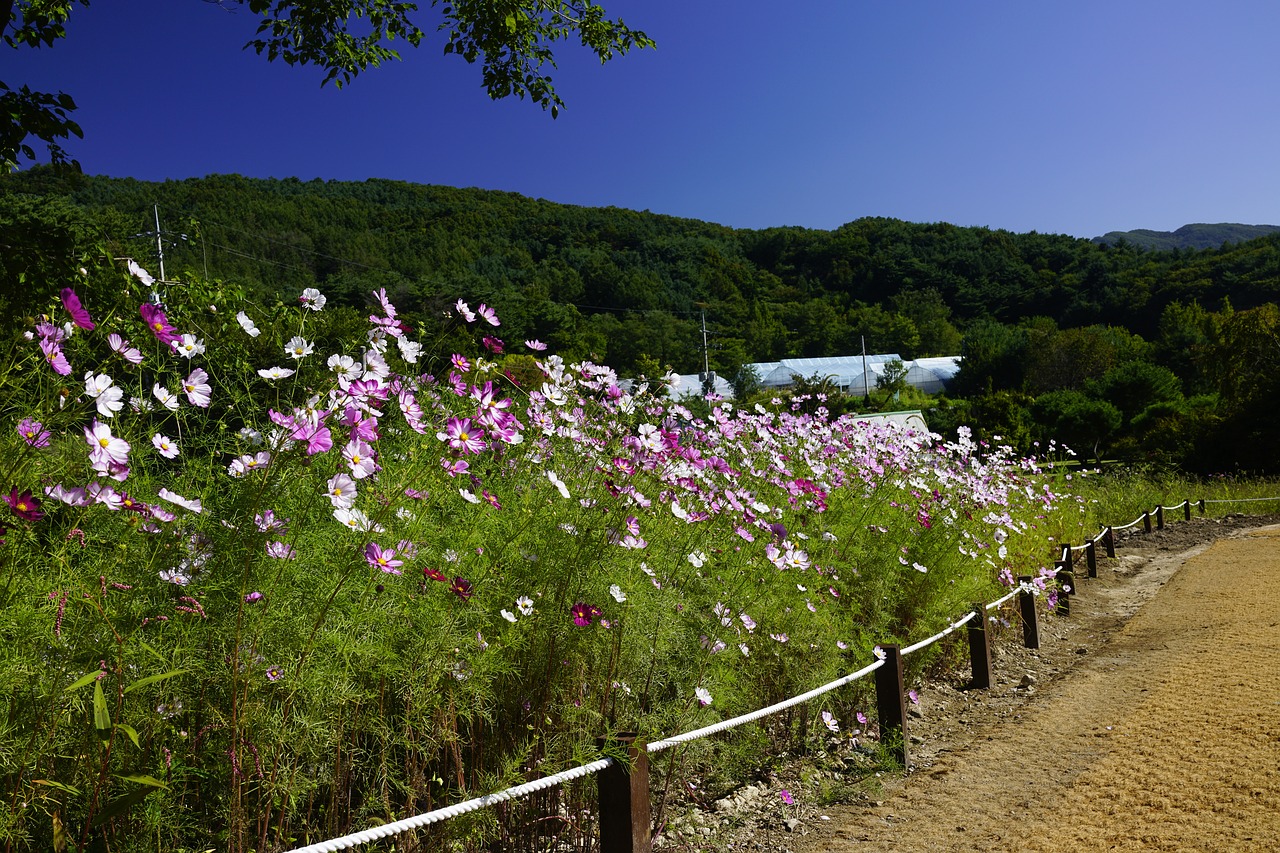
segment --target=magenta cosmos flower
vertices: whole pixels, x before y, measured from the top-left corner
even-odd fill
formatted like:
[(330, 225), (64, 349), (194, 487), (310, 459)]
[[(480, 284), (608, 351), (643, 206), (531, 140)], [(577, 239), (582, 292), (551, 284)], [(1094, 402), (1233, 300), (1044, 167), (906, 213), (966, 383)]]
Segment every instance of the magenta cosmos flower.
[(598, 607), (581, 602), (573, 604), (570, 611), (575, 625), (581, 627), (586, 627), (591, 625), (594, 619), (602, 615), (602, 611)]
[(46, 515), (40, 510), (40, 502), (29, 490), (19, 493), (17, 487), (14, 487), (9, 495), (4, 496), (14, 515), (22, 519), (30, 521), (38, 521)]
[(480, 453), (486, 448), (483, 430), (473, 424), (470, 418), (461, 419), (455, 417), (448, 420), (443, 433), (438, 434), (438, 438), (446, 440), (452, 449), (470, 453)]
[(399, 567), (403, 565), (403, 561), (395, 559), (396, 551), (390, 548), (384, 549), (377, 544), (371, 542), (366, 547), (364, 554), (368, 563), (372, 566), (388, 574), (401, 575)]
[(60, 293), (61, 301), (77, 327), (86, 331), (93, 331), (96, 326), (86, 309), (84, 309), (78, 297), (72, 288), (63, 288)]
[(171, 346), (179, 342), (180, 338), (175, 329), (168, 323), (166, 314), (162, 309), (149, 303), (143, 303), (139, 309), (140, 316), (157, 339), (166, 345)]

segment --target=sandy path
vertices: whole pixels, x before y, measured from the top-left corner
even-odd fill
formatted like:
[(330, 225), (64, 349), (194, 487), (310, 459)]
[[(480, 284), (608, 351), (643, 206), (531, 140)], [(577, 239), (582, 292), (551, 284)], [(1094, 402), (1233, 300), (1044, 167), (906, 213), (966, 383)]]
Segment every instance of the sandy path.
[[(858, 851), (1280, 851), (1280, 527), (1270, 527), (1214, 543), (1190, 558), (1129, 621), (1061, 680), (1041, 687), (1019, 714), (992, 727), (961, 748), (933, 756), (929, 766), (912, 774), (899, 791), (877, 804), (833, 810), (827, 831), (795, 841), (803, 853)], [(1086, 584), (1072, 606), (1087, 605), (1090, 591)]]

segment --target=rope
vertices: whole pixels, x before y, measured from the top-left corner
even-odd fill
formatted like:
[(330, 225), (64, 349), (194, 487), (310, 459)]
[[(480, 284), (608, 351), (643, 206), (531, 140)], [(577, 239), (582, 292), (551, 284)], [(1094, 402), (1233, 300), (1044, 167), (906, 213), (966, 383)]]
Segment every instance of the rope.
[(1202, 501), (1207, 504), (1216, 503), (1256, 502), (1280, 501), (1280, 497), (1274, 497), (1270, 498), (1256, 498), (1234, 499), (1208, 499)]
[(613, 765), (614, 759), (606, 758), (496, 793), (486, 795), (454, 805), (337, 838), (295, 849), (292, 853), (328, 853), (371, 842), (432, 823), (448, 819), (502, 802), (523, 797), (535, 792), (558, 785), (563, 782), (592, 774)]
[(1106, 538), (1107, 531), (1108, 530), (1104, 529), (1096, 536), (1090, 541), (1096, 545), (1101, 542)]
[(1138, 518), (1128, 524), (1120, 526), (1113, 526), (1112, 529), (1115, 530), (1124, 530), (1135, 526), (1142, 522), (1144, 518), (1140, 517)]
[(986, 610), (993, 610), (998, 608), (1016, 596), (1023, 591), (1020, 587), (1014, 589), (1003, 597), (984, 606)]
[(905, 656), (921, 649), (941, 639), (967, 623), (976, 617), (977, 613), (970, 611), (967, 615), (931, 637), (900, 650), (900, 655)]
[(864, 668), (806, 693), (744, 715), (707, 726), (702, 728), (648, 744), (647, 750), (651, 754), (747, 723), (811, 699), (863, 677), (883, 666), (885, 660), (878, 660)]

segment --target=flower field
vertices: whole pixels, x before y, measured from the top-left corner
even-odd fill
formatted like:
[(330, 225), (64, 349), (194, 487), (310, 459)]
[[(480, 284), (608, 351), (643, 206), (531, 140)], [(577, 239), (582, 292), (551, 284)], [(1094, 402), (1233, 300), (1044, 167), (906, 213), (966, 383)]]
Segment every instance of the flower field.
[[(372, 295), (365, 315), (332, 307), (312, 288), (291, 304), (253, 306), (231, 287), (171, 286), (104, 262), (48, 299), (29, 329), (11, 330), (3, 376), (0, 487), (7, 495), (0, 556), (0, 681), (9, 706), (0, 731), (0, 842), (6, 849), (279, 850), (454, 802), (596, 758), (595, 738), (621, 730), (656, 739), (777, 701), (867, 664), (875, 643), (917, 639), (1044, 565), (1051, 535), (1080, 522), (1081, 510), (1036, 463), (993, 447), (827, 414), (819, 399), (737, 408), (725, 401), (676, 401), (662, 378), (623, 382), (607, 366), (565, 362), (536, 341), (504, 342), (499, 312), (459, 301), (430, 316), (402, 316), (385, 292)], [(532, 810), (491, 811), (435, 827), (417, 840), (425, 846), (533, 847), (581, 828), (578, 810), (553, 797)], [(753, 750), (806, 738), (834, 749), (867, 737), (873, 702), (856, 690), (829, 694), (799, 716), (743, 730)], [(731, 743), (703, 742), (665, 768), (667, 788)]]

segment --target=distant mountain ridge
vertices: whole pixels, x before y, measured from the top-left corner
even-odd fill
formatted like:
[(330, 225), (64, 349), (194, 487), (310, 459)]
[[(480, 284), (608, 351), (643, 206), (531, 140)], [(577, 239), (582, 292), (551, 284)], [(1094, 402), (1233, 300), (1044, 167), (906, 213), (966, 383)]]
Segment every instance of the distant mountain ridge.
[(1099, 244), (1115, 244), (1121, 239), (1143, 248), (1159, 250), (1219, 248), (1228, 243), (1238, 243), (1279, 232), (1280, 226), (1272, 225), (1250, 225), (1234, 223), (1223, 223), (1211, 224), (1198, 223), (1185, 225), (1172, 232), (1141, 229), (1121, 232), (1115, 231), (1093, 238), (1092, 242)]

